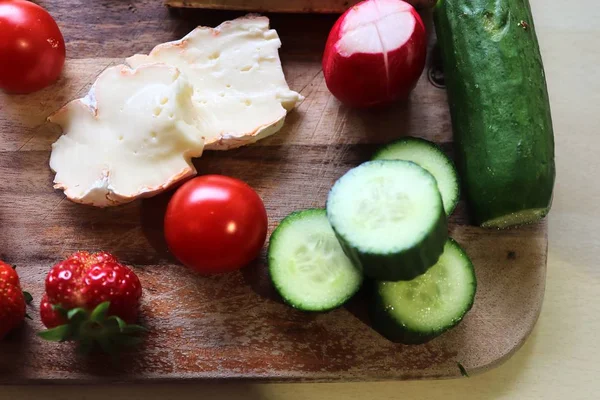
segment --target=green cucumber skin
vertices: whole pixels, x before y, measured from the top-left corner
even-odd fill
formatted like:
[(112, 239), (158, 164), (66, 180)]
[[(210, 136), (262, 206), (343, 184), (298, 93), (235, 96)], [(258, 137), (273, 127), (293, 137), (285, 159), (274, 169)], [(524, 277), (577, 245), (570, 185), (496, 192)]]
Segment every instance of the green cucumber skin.
[(424, 273), (437, 262), (443, 251), (445, 243), (448, 237), (447, 219), (443, 207), (441, 207), (437, 227), (422, 243), (409, 250), (405, 251), (400, 254), (373, 254), (360, 252), (359, 250), (351, 245), (333, 228), (342, 248), (355, 267), (359, 268), (367, 277), (378, 280), (394, 281), (405, 280), (411, 280)]
[(456, 147), (456, 157), (473, 222), (479, 225), (511, 214), (530, 209), (542, 209), (541, 215), (521, 222), (531, 223), (547, 214), (551, 206), (555, 176), (554, 139), (548, 94), (541, 56), (528, 0), (439, 0), (434, 11), (434, 19), (442, 55)]
[[(465, 307), (463, 314), (451, 324), (442, 328), (425, 332), (415, 330), (400, 323), (387, 311), (387, 304), (384, 298), (380, 294), (378, 290), (379, 281), (370, 281), (368, 286), (371, 298), (368, 309), (371, 323), (378, 332), (390, 341), (406, 344), (422, 344), (432, 340), (458, 325), (463, 319), (466, 314), (472, 309), (477, 289), (477, 281), (475, 280), (473, 286), (473, 296), (470, 302)], [(475, 277), (475, 271), (472, 263), (469, 258), (469, 267)], [(460, 247), (452, 238), (448, 238), (453, 244)]]

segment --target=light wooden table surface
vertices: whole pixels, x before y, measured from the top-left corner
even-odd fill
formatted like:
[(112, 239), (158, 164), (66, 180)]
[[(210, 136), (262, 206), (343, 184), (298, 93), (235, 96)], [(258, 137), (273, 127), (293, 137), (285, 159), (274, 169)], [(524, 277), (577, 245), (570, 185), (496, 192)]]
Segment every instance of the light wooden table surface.
[(600, 221), (600, 9), (593, 0), (531, 0), (547, 73), (556, 135), (558, 175), (553, 209), (550, 216), (548, 275), (545, 302), (540, 319), (533, 333), (524, 346), (513, 358), (498, 368), (485, 374), (467, 379), (443, 381), (325, 384), (242, 385), (238, 384), (129, 386), (109, 387), (0, 387), (0, 399), (41, 399), (56, 400), (87, 399), (136, 400), (200, 398), (204, 400), (217, 399), (245, 400), (306, 399), (348, 400), (361, 399), (462, 399), (549, 399), (590, 400), (600, 398), (600, 333), (600, 239), (597, 235)]

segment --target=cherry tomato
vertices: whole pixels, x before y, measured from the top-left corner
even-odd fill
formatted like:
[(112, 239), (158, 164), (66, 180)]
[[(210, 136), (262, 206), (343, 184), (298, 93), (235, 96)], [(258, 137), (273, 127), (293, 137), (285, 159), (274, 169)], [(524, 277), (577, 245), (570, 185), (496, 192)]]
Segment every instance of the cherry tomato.
[(0, 0), (0, 88), (10, 92), (21, 93), (30, 93), (41, 89), (55, 82), (60, 75), (65, 61), (65, 45), (63, 37), (56, 23), (47, 11), (35, 4), (24, 0)]
[(179, 188), (169, 202), (165, 217), (165, 237), (170, 250), (184, 265), (203, 274), (228, 272), (244, 267), (257, 257), (266, 239), (268, 222), (265, 207), (259, 195), (247, 184), (237, 179), (218, 175), (207, 175), (190, 180)]

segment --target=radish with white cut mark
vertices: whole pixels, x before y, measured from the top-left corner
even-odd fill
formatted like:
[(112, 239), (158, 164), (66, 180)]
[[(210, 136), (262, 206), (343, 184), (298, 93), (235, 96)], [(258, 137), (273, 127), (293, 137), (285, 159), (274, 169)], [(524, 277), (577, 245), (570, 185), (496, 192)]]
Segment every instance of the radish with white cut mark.
[(330, 32), (323, 59), (323, 70), (327, 85), (332, 94), (342, 102), (352, 107), (370, 107), (389, 103), (407, 97), (415, 86), (424, 68), (426, 56), (427, 37), (424, 25), (419, 15), (411, 5), (401, 0), (366, 0), (349, 9), (338, 20)]

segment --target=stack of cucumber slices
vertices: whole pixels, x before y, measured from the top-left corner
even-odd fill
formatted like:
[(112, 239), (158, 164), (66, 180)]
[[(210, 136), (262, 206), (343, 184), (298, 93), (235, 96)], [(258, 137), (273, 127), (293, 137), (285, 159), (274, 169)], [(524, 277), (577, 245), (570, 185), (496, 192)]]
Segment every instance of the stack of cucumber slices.
[(268, 254), (269, 272), (276, 289), (288, 304), (303, 311), (327, 311), (341, 306), (360, 289), (364, 276), (370, 285), (370, 315), (373, 326), (388, 339), (408, 344), (424, 343), (457, 325), (472, 307), (477, 285), (473, 265), (463, 249), (452, 239), (448, 238), (447, 219), (459, 201), (459, 182), (454, 164), (437, 145), (418, 138), (404, 138), (381, 149), (372, 160), (349, 171), (336, 182), (329, 194), (326, 210), (318, 209), (296, 212), (285, 218), (271, 237)]

